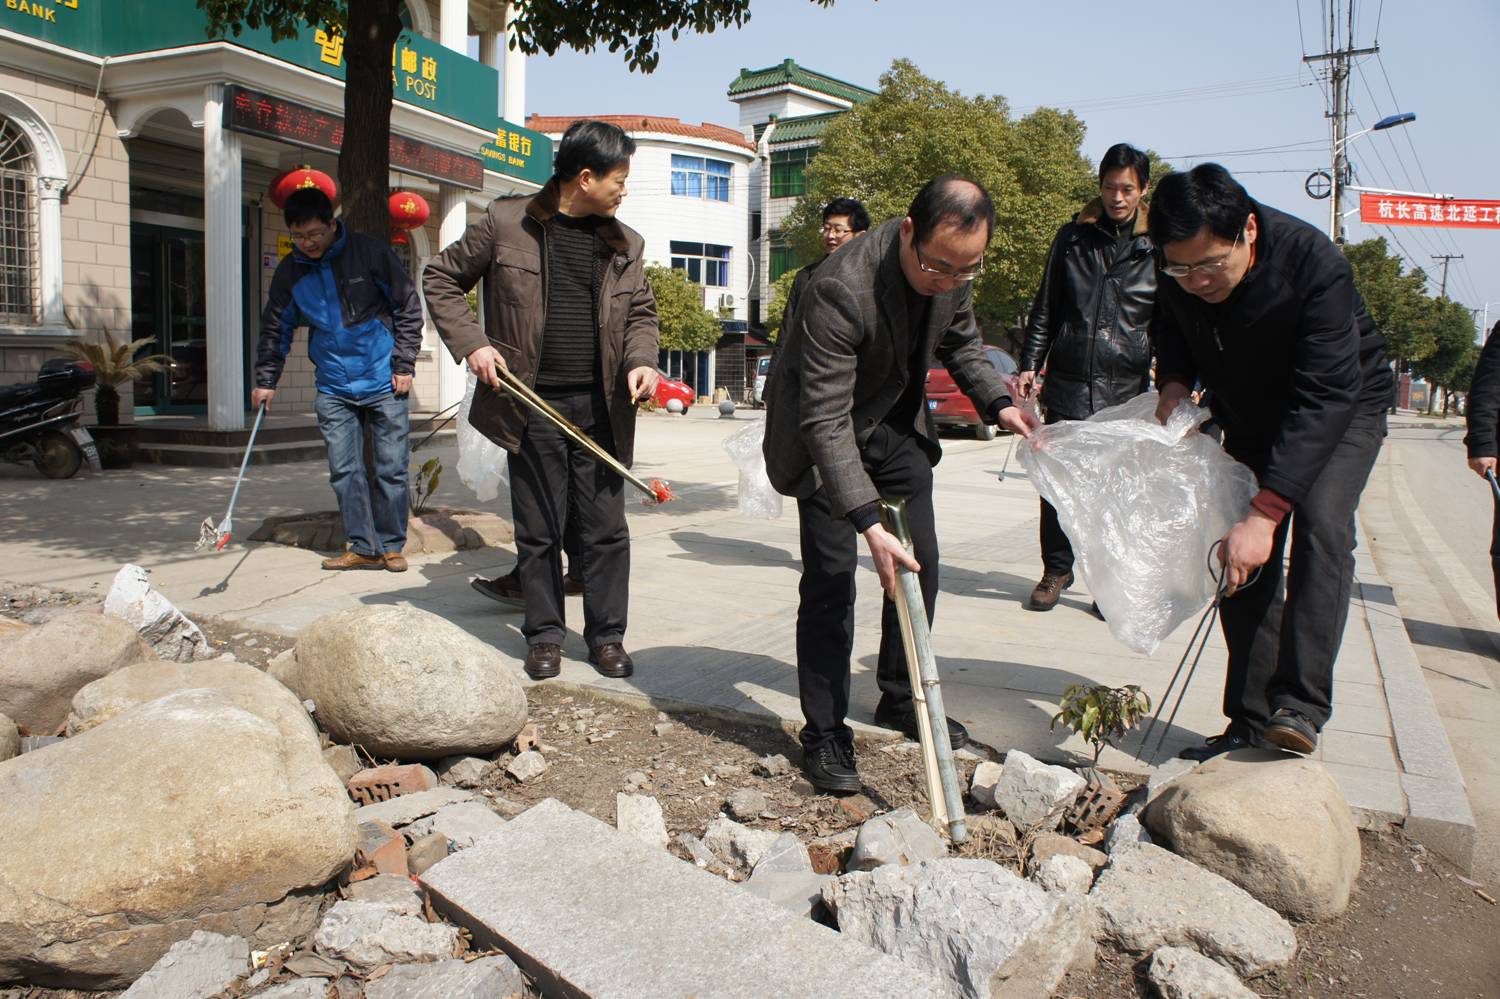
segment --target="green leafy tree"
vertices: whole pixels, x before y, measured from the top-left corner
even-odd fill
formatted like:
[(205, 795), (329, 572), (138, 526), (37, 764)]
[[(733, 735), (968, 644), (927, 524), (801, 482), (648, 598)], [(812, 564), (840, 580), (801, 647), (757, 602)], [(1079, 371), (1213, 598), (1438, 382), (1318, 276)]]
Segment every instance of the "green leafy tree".
[(787, 271), (773, 283), (770, 303), (765, 315), (764, 323), (768, 338), (774, 343), (777, 339), (784, 319), (785, 311), (792, 285), (800, 268)]
[[(1444, 388), (1444, 416), (1448, 413), (1451, 392), (1464, 390), (1472, 376), (1477, 357), (1472, 313), (1464, 306), (1445, 297), (1433, 300), (1432, 334), (1436, 345), (1431, 354), (1412, 365), (1414, 372), (1435, 388)], [(1428, 412), (1432, 411), (1435, 401), (1429, 392)]]
[(985, 186), (997, 205), (997, 228), (974, 292), (976, 313), (981, 324), (997, 331), (1017, 320), (1027, 309), (1039, 281), (1046, 254), (1056, 230), (1099, 191), (1095, 169), (1080, 150), (1086, 127), (1073, 113), (1044, 107), (1016, 120), (1003, 97), (995, 96), (966, 97), (922, 73), (912, 62), (898, 59), (880, 79), (880, 95), (836, 119), (823, 134), (819, 151), (807, 169), (808, 188), (786, 222), (784, 232), (800, 259), (815, 260), (821, 253), (818, 237), (822, 206), (837, 196), (860, 198), (876, 221), (902, 217), (920, 186), (943, 172), (967, 175)]
[(705, 351), (714, 347), (722, 335), (722, 326), (714, 314), (703, 306), (704, 294), (702, 286), (689, 280), (683, 271), (659, 266), (647, 266), (646, 274), (656, 300), (659, 321), (661, 350)]
[(1354, 272), (1355, 284), (1386, 344), (1387, 355), (1395, 361), (1399, 372), (1405, 364), (1423, 360), (1436, 350), (1435, 327), (1436, 301), (1425, 293), (1425, 274), (1419, 268), (1407, 271), (1400, 257), (1391, 253), (1383, 237), (1345, 245), (1344, 250)]

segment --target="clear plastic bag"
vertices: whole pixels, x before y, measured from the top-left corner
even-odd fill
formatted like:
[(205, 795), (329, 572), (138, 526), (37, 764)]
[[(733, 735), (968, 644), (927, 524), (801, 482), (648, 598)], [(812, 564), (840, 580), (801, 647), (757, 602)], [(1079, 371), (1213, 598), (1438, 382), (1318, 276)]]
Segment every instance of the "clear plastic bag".
[(1208, 567), (1209, 550), (1247, 511), (1258, 484), (1252, 471), (1229, 456), (1214, 439), (1196, 431), (1209, 413), (1185, 400), (1163, 427), (1154, 417), (1158, 396), (1153, 392), (1104, 410), (1085, 421), (1063, 422), (1040, 428), (1018, 446), (1018, 457), (1038, 491), (1054, 506), (1074, 549), (1077, 567), (1115, 637), (1134, 651), (1150, 654), (1169, 633), (1207, 604), (1216, 588)]
[(738, 492), (738, 512), (741, 517), (753, 519), (775, 519), (780, 517), (783, 509), (783, 497), (774, 489), (767, 475), (762, 447), (766, 423), (759, 420), (727, 436), (722, 445), (739, 469)]
[(508, 464), (505, 450), (496, 445), (471, 425), (468, 419), (476, 388), (476, 377), (470, 372), (467, 377), (466, 393), (460, 408), (456, 431), (459, 453), (456, 469), (460, 479), (475, 495), (479, 502), (492, 501), (508, 481)]

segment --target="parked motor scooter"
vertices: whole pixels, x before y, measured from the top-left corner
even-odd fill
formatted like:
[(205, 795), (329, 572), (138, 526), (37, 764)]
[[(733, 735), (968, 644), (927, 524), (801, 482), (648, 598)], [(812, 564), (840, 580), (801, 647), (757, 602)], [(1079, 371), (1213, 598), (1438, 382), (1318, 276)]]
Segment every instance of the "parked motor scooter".
[(95, 371), (87, 362), (56, 358), (43, 363), (36, 381), (0, 387), (0, 460), (22, 464), (31, 463), (48, 478), (70, 478), (86, 463), (93, 471), (101, 468), (97, 448), (90, 434), (80, 425), (81, 393), (95, 384)]

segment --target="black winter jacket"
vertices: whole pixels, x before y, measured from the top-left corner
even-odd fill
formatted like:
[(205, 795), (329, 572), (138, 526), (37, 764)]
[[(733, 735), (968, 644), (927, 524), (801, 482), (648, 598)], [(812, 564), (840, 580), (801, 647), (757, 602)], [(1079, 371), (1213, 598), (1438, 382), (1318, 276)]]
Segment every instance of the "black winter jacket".
[(1100, 200), (1095, 199), (1059, 231), (1049, 251), (1042, 280), (1030, 311), (1020, 365), (1022, 371), (1039, 371), (1045, 362), (1046, 374), (1041, 398), (1050, 418), (1083, 419), (1103, 408), (1128, 401), (1148, 388), (1152, 353), (1148, 329), (1157, 286), (1157, 271), (1147, 230), (1147, 207), (1140, 205), (1131, 237), (1117, 244)]
[(1500, 322), (1488, 334), (1476, 366), (1466, 404), (1466, 420), (1467, 432), (1465, 438), (1468, 458), (1500, 456), (1497, 446), (1497, 432), (1500, 428)]
[(1200, 383), (1211, 392), (1210, 409), (1225, 432), (1225, 449), (1258, 473), (1260, 484), (1296, 504), (1301, 501), (1357, 415), (1380, 415), (1392, 399), (1393, 378), (1384, 353), (1384, 343), (1354, 285), (1352, 269), (1343, 253), (1318, 228), (1277, 210), (1255, 203), (1257, 232), (1254, 265), (1226, 300), (1215, 305), (1185, 291), (1175, 279), (1162, 279), (1152, 331), (1159, 357), (1158, 382)]

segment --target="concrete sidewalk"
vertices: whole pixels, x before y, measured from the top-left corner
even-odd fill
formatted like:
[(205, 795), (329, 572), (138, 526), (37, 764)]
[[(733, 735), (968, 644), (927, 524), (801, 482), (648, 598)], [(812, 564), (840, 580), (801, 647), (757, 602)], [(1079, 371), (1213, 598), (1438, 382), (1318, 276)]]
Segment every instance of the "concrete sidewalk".
[[(216, 615), (265, 630), (292, 634), (323, 613), (361, 604), (404, 602), (438, 613), (514, 657), (517, 673), (525, 650), (519, 616), (473, 593), (469, 579), (508, 570), (514, 554), (490, 550), (414, 559), (408, 573), (323, 573), (316, 553), (271, 545), (235, 546), (217, 555), (193, 552), (200, 520), (221, 517), (234, 478), (231, 472), (150, 467), (44, 482), (25, 469), (0, 469), (0, 488), (10, 497), (0, 518), (4, 578), (102, 593), (120, 564), (132, 560), (152, 570), (154, 584), (190, 615)], [(725, 421), (705, 406), (686, 417), (643, 415), (637, 447), (639, 475), (669, 479), (682, 499), (662, 508), (631, 507), (633, 575), (628, 646), (637, 663), (637, 676), (625, 681), (603, 680), (586, 664), (583, 641), (575, 629), (564, 647), (563, 680), (671, 706), (710, 708), (800, 724), (793, 650), (798, 573), (796, 520), (793, 505), (776, 521), (745, 521), (736, 516), (736, 470), (721, 447), (722, 439), (760, 414)], [(1010, 442), (1003, 437), (990, 443), (948, 438), (936, 476), (937, 519), (942, 547), (942, 592), (933, 634), (947, 708), (982, 742), (1001, 753), (1014, 747), (1050, 760), (1088, 759), (1086, 743), (1048, 725), (1062, 691), (1071, 683), (1139, 684), (1159, 699), (1192, 634), (1190, 621), (1148, 658), (1128, 651), (1089, 610), (1091, 598), (1075, 587), (1050, 614), (1031, 613), (1022, 606), (1039, 573), (1036, 494), (1014, 459), (1003, 482), (996, 481)], [(1318, 753), (1364, 822), (1412, 822), (1432, 846), (1465, 863), (1474, 828), (1459, 773), (1387, 585), (1361, 547), (1356, 594), (1336, 672), (1335, 711)], [(303, 463), (251, 469), (235, 517), (243, 538), (270, 515), (333, 507), (322, 464)], [(1217, 629), (1162, 749), (1162, 759), (1222, 727), (1223, 644)], [(877, 695), (873, 674), (879, 631), (879, 584), (863, 559), (856, 616), (854, 721), (869, 721)], [(455, 472), (452, 446), (435, 449), (448, 468), (438, 505), (475, 505)], [(1127, 772), (1148, 772), (1152, 762), (1107, 749), (1102, 765)]]

